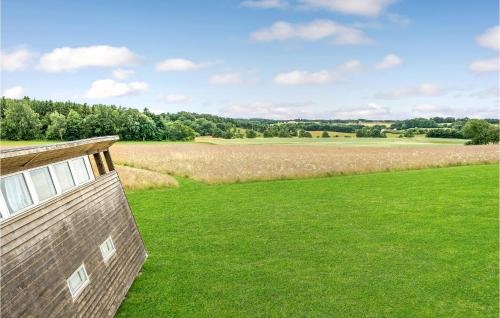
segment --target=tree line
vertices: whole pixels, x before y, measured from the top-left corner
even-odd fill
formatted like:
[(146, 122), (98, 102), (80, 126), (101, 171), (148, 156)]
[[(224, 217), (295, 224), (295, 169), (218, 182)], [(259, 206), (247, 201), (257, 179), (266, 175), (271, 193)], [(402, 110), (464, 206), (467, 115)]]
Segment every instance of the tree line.
[(308, 138), (312, 137), (310, 131), (323, 131), (321, 137), (326, 138), (330, 136), (328, 132), (355, 133), (357, 137), (369, 137), (386, 138), (386, 132), (400, 133), (401, 137), (412, 137), (416, 134), (424, 134), (431, 138), (469, 138), (473, 144), (498, 142), (498, 119), (474, 120), (468, 118), (436, 117), (428, 119), (421, 118), (393, 121), (373, 121), (364, 119), (348, 120), (307, 120), (301, 119), (284, 121), (267, 119), (236, 119), (212, 115), (188, 112), (166, 113), (156, 114), (145, 108), (141, 111), (137, 109), (110, 105), (67, 102), (56, 102), (49, 100), (37, 100), (26, 97), (22, 99), (12, 99), (2, 98), (0, 102), (0, 114), (1, 138), (12, 140), (50, 139), (55, 140), (72, 140), (109, 135), (119, 135), (122, 140), (158, 140), (187, 141), (192, 140), (197, 136), (212, 136), (218, 138), (254, 138), (258, 136), (267, 137), (297, 137)]

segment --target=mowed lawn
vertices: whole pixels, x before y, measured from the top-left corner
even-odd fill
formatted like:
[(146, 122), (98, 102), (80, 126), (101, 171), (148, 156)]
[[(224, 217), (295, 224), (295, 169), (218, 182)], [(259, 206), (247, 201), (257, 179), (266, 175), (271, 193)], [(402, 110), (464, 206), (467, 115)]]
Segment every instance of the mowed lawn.
[(498, 317), (498, 298), (499, 224), (498, 220), (499, 170), (497, 165), (481, 165), (313, 179), (259, 182), (221, 185), (206, 185), (182, 179), (180, 188), (127, 193), (149, 255), (141, 274), (135, 281), (118, 313), (118, 317), (450, 317)]

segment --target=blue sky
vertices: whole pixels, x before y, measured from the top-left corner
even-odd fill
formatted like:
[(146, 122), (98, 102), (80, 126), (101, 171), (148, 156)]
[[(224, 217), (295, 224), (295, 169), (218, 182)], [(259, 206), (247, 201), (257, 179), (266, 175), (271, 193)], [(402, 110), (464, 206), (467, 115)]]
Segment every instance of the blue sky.
[(147, 107), (156, 112), (194, 111), (235, 117), (296, 118), (359, 118), (386, 119), (425, 116), (498, 117), (498, 60), (499, 52), (498, 1), (412, 0), (307, 0), (103, 1), (45, 1), (3, 0), (2, 5), (2, 94), (9, 97), (29, 96), (34, 98), (112, 104), (140, 108)]

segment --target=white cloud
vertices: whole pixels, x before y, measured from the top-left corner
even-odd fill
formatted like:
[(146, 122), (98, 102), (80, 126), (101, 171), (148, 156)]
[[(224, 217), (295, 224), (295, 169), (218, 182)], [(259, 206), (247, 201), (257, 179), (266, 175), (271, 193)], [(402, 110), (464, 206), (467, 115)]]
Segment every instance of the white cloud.
[(97, 80), (92, 83), (91, 87), (87, 93), (86, 92), (86, 97), (91, 98), (104, 98), (115, 97), (138, 94), (148, 89), (148, 84), (144, 82), (133, 82), (127, 83), (121, 82), (117, 82), (111, 79), (104, 79), (102, 80)]
[(329, 70), (325, 69), (318, 71), (312, 71), (296, 70), (280, 73), (275, 76), (274, 81), (276, 84), (289, 86), (294, 85), (317, 85), (333, 83), (350, 74), (358, 72), (361, 68), (361, 61), (353, 59), (346, 62), (338, 66), (334, 69)]
[(482, 34), (476, 38), (476, 40), (479, 45), (489, 49), (498, 50), (500, 49), (500, 25), (491, 28), (487, 30)]
[(375, 103), (370, 103), (367, 105), (362, 107), (351, 109), (346, 109), (335, 111), (333, 113), (334, 118), (343, 119), (384, 119), (391, 115), (391, 111), (387, 108), (379, 105)]
[(40, 69), (47, 72), (73, 71), (81, 68), (90, 67), (114, 67), (124, 65), (138, 64), (141, 60), (126, 47), (114, 47), (106, 45), (99, 45), (97, 46), (79, 47), (73, 48), (69, 47), (55, 48), (52, 52), (44, 54), (40, 59), (38, 67)]
[(378, 63), (375, 66), (375, 68), (380, 69), (386, 69), (394, 67), (402, 64), (403, 62), (403, 60), (398, 56), (394, 54), (388, 54)]
[(160, 99), (166, 103), (182, 103), (186, 102), (191, 101), (191, 98), (187, 96), (182, 95), (168, 94), (169, 95), (162, 96)]
[(217, 85), (232, 85), (241, 84), (244, 82), (243, 81), (240, 74), (238, 73), (227, 73), (223, 74), (216, 74), (211, 77), (209, 81), (210, 84)]
[(326, 70), (322, 70), (317, 72), (312, 72), (295, 70), (290, 72), (277, 74), (274, 79), (274, 82), (280, 85), (299, 85), (324, 84), (333, 82), (337, 79), (335, 73), (331, 71)]
[(6, 98), (19, 99), (23, 98), (24, 96), (24, 91), (23, 87), (19, 86), (14, 86), (16, 87), (13, 87), (5, 89), (2, 95)]
[(31, 59), (33, 58), (34, 54), (28, 50), (24, 48), (19, 49), (8, 52), (4, 51), (0, 51), (0, 55), (1, 71), (7, 71), (11, 72), (25, 69), (28, 65)]
[(491, 72), (495, 72), (499, 71), (500, 68), (499, 63), (499, 56), (494, 58), (479, 60), (477, 60), (473, 62), (469, 65), (469, 69), (474, 72), (479, 73)]
[[(476, 42), (481, 46), (487, 48), (498, 51), (500, 50), (500, 24), (487, 30), (476, 38)], [(493, 57), (495, 58), (482, 59), (474, 61), (468, 66), (470, 70), (477, 73), (498, 72), (500, 68), (499, 62), (500, 56)]]
[(421, 116), (427, 117), (438, 116), (450, 116), (450, 113), (451, 115), (453, 111), (448, 107), (440, 106), (432, 104), (418, 104), (414, 106), (413, 105), (412, 111), (417, 113)]
[(167, 59), (161, 62), (156, 65), (156, 70), (160, 72), (181, 71), (191, 71), (200, 69), (208, 66), (211, 64), (204, 62), (200, 63), (196, 63), (190, 60), (182, 58), (175, 58), (171, 59)]
[(440, 95), (444, 93), (444, 89), (439, 86), (432, 84), (424, 83), (419, 85), (415, 86), (396, 89), (392, 91), (388, 92), (380, 93), (375, 96), (378, 98), (389, 99), (393, 99), (411, 96), (436, 96)]
[(309, 23), (303, 24), (295, 24), (282, 21), (276, 22), (268, 28), (264, 28), (254, 32), (251, 34), (251, 38), (256, 41), (265, 42), (280, 40), (289, 40), (296, 39), (310, 41), (315, 41), (323, 39), (330, 39), (335, 44), (362, 44), (370, 42), (370, 39), (360, 30), (355, 28), (342, 25), (330, 20), (314, 20)]
[(312, 104), (308, 102), (300, 103), (280, 103), (263, 101), (244, 104), (240, 104), (236, 103), (221, 110), (221, 115), (236, 118), (254, 118), (277, 119), (302, 119), (307, 118), (309, 119), (318, 118), (322, 115), (307, 108)]
[(338, 68), (339, 70), (345, 73), (351, 73), (356, 72), (360, 70), (362, 66), (360, 61), (355, 59), (353, 59), (341, 64)]
[(126, 69), (117, 69), (112, 72), (113, 77), (119, 80), (124, 80), (135, 74), (135, 72), (134, 70)]
[(282, 9), (288, 7), (288, 3), (286, 1), (280, 0), (247, 0), (240, 3), (240, 6), (249, 8), (262, 9), (267, 9), (278, 8)]
[(498, 107), (498, 102), (497, 104), (496, 102), (494, 106), (478, 108), (469, 109), (467, 113), (468, 115), (466, 116), (473, 118), (499, 118), (500, 114)]
[(491, 88), (482, 89), (478, 91), (470, 93), (469, 96), (472, 97), (484, 99), (485, 98), (496, 97), (496, 98), (500, 97), (500, 88), (498, 87), (489, 87)]
[(300, 3), (307, 7), (312, 8), (326, 9), (331, 11), (354, 15), (374, 17), (380, 15), (388, 5), (392, 4), (396, 0), (300, 0)]

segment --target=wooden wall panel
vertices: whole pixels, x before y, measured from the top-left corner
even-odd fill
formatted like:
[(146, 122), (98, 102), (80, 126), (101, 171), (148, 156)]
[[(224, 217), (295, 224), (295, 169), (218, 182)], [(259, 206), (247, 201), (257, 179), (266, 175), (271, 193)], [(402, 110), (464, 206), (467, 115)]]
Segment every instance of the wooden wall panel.
[[(116, 172), (111, 172), (42, 205), (0, 224), (1, 261), (0, 266), (1, 317), (112, 317), (121, 303), (133, 281), (138, 274), (146, 257), (146, 252)], [(78, 297), (74, 301), (66, 284), (67, 278), (84, 262), (89, 278), (89, 283)], [(102, 258), (99, 246), (111, 234), (117, 252), (105, 263)]]

